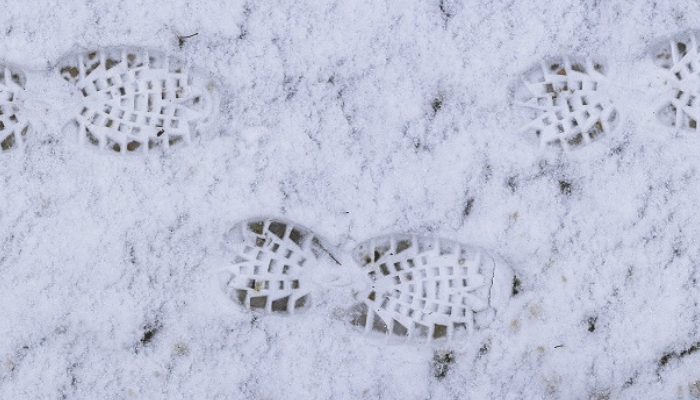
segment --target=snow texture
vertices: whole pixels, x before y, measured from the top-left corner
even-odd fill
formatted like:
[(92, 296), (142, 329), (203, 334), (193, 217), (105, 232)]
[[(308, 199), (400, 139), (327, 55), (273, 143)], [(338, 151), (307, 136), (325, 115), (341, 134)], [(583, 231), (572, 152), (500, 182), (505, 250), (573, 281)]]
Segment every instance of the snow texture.
[[(693, 209), (700, 198), (700, 137), (697, 133), (697, 44), (700, 10), (694, 2), (617, 1), (426, 2), (387, 1), (237, 2), (177, 0), (32, 2), (5, 0), (0, 20), (3, 78), (0, 82), (0, 171), (0, 399), (700, 399), (699, 216)], [(488, 325), (470, 334), (428, 341), (397, 340), (395, 335), (366, 334), (351, 322), (362, 288), (349, 283), (366, 273), (348, 256), (358, 244), (386, 234), (435, 236), (481, 249), (508, 264), (515, 274), (507, 301)], [(85, 106), (86, 97), (59, 72), (72, 57), (116, 49), (143, 49), (181, 64), (214, 98), (211, 115), (184, 113), (190, 141), (140, 151), (160, 129), (130, 136), (104, 121), (96, 137), (119, 142), (119, 153), (81, 143), (71, 123)], [(237, 223), (262, 216), (288, 221), (317, 235), (338, 263), (321, 253), (325, 267), (313, 273), (310, 302), (292, 314), (244, 307), (220, 280), (231, 262), (226, 235)], [(540, 146), (541, 137), (522, 129), (532, 122), (532, 108), (522, 107), (520, 97), (533, 69), (553, 60), (590, 60), (604, 67), (594, 93), (615, 108), (617, 121), (570, 152), (562, 146)], [(130, 152), (127, 137), (143, 144)]]

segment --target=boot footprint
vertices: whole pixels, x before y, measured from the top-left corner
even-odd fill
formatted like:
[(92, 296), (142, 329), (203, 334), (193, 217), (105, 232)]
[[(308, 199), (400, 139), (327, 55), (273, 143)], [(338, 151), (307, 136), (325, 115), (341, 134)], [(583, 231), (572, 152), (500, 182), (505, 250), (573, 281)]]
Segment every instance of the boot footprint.
[(74, 85), (82, 96), (82, 108), (73, 118), (80, 142), (89, 144), (100, 149), (119, 153), (146, 152), (156, 147), (168, 148), (181, 143), (190, 143), (196, 130), (196, 124), (208, 119), (217, 105), (214, 85), (191, 71), (184, 62), (155, 51), (127, 48), (115, 48), (70, 55), (59, 63), (58, 69), (62, 78)]
[(540, 147), (558, 146), (567, 151), (585, 146), (614, 130), (619, 121), (618, 113), (610, 100), (597, 89), (601, 80), (605, 79), (603, 65), (588, 59), (579, 60), (567, 57), (544, 61), (529, 70), (523, 77), (523, 84), (516, 92), (515, 99), (518, 104), (532, 111), (532, 120), (521, 129), (522, 132), (533, 134), (539, 138)]
[(18, 94), (25, 89), (26, 79), (25, 74), (19, 69), (6, 66), (0, 66), (0, 152), (4, 152), (13, 149), (23, 147), (26, 139), (26, 135), (30, 132), (31, 126), (23, 114), (21, 108), (21, 103), (18, 99)]
[(653, 57), (656, 65), (666, 70), (666, 81), (670, 88), (669, 92), (658, 109), (657, 115), (660, 122), (664, 125), (690, 131), (697, 131), (700, 118), (700, 90), (698, 86), (700, 79), (700, 56), (697, 33), (693, 32), (679, 35), (658, 46), (653, 51)]
[(363, 300), (351, 312), (352, 324), (363, 327), (366, 332), (376, 331), (400, 336), (426, 338), (430, 340), (443, 337), (452, 338), (459, 329), (470, 333), (475, 328), (483, 328), (490, 324), (498, 310), (504, 306), (510, 296), (513, 273), (508, 267), (497, 261), (483, 250), (438, 237), (404, 234), (379, 237), (359, 244), (352, 257), (364, 268), (369, 283), (368, 289), (358, 297)]
[(241, 222), (233, 226), (225, 237), (226, 265), (223, 269), (222, 286), (229, 297), (247, 309), (261, 310), (267, 312), (293, 313), (309, 306), (313, 290), (317, 283), (315, 279), (316, 271), (326, 269), (327, 265), (337, 263), (336, 259), (318, 237), (308, 229), (285, 220), (273, 218), (258, 218)]

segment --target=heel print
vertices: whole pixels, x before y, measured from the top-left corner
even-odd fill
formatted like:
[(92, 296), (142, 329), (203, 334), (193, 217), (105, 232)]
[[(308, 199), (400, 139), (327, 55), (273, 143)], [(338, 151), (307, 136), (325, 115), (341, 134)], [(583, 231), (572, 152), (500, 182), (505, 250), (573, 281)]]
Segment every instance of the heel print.
[(678, 36), (658, 47), (654, 54), (654, 60), (657, 66), (667, 70), (666, 80), (671, 87), (670, 92), (657, 113), (660, 122), (664, 125), (690, 131), (697, 131), (700, 118), (700, 92), (697, 86), (697, 82), (700, 75), (700, 54), (698, 50), (698, 41), (696, 33), (690, 33)]
[(522, 131), (535, 134), (539, 139), (541, 147), (558, 146), (567, 151), (585, 146), (613, 131), (618, 122), (618, 114), (611, 101), (597, 90), (599, 82), (604, 78), (604, 66), (589, 59), (577, 60), (565, 57), (555, 60), (544, 61), (525, 74), (523, 92), (519, 97), (520, 105), (533, 111), (532, 121), (523, 127)]
[(312, 264), (326, 262), (320, 259), (328, 253), (319, 238), (309, 230), (281, 219), (266, 218), (253, 219), (236, 224), (226, 235), (225, 248), (230, 259), (230, 265), (224, 266), (225, 276), (224, 289), (232, 300), (237, 301), (247, 309), (255, 309), (271, 312), (291, 313), (309, 307), (312, 288), (310, 273), (317, 266)]

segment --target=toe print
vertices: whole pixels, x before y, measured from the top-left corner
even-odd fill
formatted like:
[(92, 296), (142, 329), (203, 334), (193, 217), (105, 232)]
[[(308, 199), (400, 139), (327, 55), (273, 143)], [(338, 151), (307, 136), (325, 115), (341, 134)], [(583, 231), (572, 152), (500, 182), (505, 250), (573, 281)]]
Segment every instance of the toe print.
[(360, 297), (364, 302), (355, 307), (353, 324), (364, 327), (366, 332), (375, 331), (394, 334), (400, 336), (432, 338), (451, 337), (460, 329), (470, 332), (476, 327), (483, 327), (492, 320), (496, 310), (507, 296), (512, 274), (507, 267), (498, 264), (484, 251), (448, 240), (435, 237), (402, 234), (381, 237), (360, 244), (355, 251), (354, 258), (365, 269), (370, 286)]
[(145, 152), (155, 147), (168, 148), (179, 143), (188, 143), (192, 139), (195, 123), (208, 118), (213, 106), (213, 85), (200, 82), (195, 75), (190, 73), (187, 66), (175, 59), (156, 52), (136, 49), (111, 49), (70, 56), (59, 65), (60, 74), (67, 81), (75, 85), (82, 95), (82, 110), (74, 117), (81, 141), (103, 149), (121, 153), (134, 152)]

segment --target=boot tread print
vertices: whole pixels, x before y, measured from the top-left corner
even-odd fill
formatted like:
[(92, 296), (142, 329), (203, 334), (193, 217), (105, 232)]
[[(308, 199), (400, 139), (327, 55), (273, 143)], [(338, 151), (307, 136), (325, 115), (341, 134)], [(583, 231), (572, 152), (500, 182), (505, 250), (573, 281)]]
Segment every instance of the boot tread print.
[(612, 132), (619, 122), (618, 113), (610, 100), (598, 90), (599, 83), (605, 78), (603, 65), (590, 59), (577, 59), (569, 57), (562, 57), (543, 61), (530, 69), (523, 77), (523, 85), (517, 99), (520, 105), (532, 111), (531, 116), (532, 120), (523, 127), (522, 131), (536, 135), (542, 148), (549, 146), (561, 147), (565, 151), (581, 148)]
[(213, 85), (191, 71), (184, 62), (159, 52), (133, 48), (113, 48), (69, 55), (59, 63), (58, 70), (63, 79), (74, 85), (82, 96), (82, 109), (74, 118), (74, 124), (77, 128), (80, 141), (104, 150), (120, 153), (145, 152), (157, 147), (169, 148), (180, 143), (189, 143), (192, 139), (198, 121), (205, 120), (209, 117), (216, 102)]
[(31, 127), (28, 121), (26, 121), (22, 114), (20, 105), (17, 98), (18, 93), (24, 90), (26, 81), (25, 75), (21, 70), (2, 65), (0, 65), (0, 152), (4, 152), (12, 149), (24, 147), (26, 136), (30, 131)]
[(327, 251), (319, 238), (308, 229), (279, 218), (255, 218), (235, 224), (226, 235), (224, 246), (229, 257), (226, 273), (224, 288), (230, 298), (248, 309), (255, 309), (267, 312), (293, 313), (309, 306), (311, 287), (308, 270), (317, 267), (309, 264), (316, 263)]
[(688, 131), (698, 131), (698, 120), (700, 120), (700, 91), (698, 87), (700, 80), (700, 53), (698, 47), (698, 37), (697, 32), (689, 32), (674, 37), (658, 46), (653, 52), (654, 63), (658, 66), (666, 70), (666, 81), (670, 86), (670, 91), (664, 99), (657, 113), (659, 121), (665, 125)]
[(483, 328), (493, 320), (496, 311), (506, 302), (513, 275), (509, 268), (497, 261), (484, 250), (434, 236), (398, 234), (375, 238), (359, 244), (352, 257), (366, 272), (370, 287), (358, 297), (363, 301), (353, 309), (352, 323), (364, 328), (365, 332), (376, 331), (399, 336), (423, 338), (430, 340), (445, 337), (452, 338), (459, 329), (471, 333), (475, 328)]

